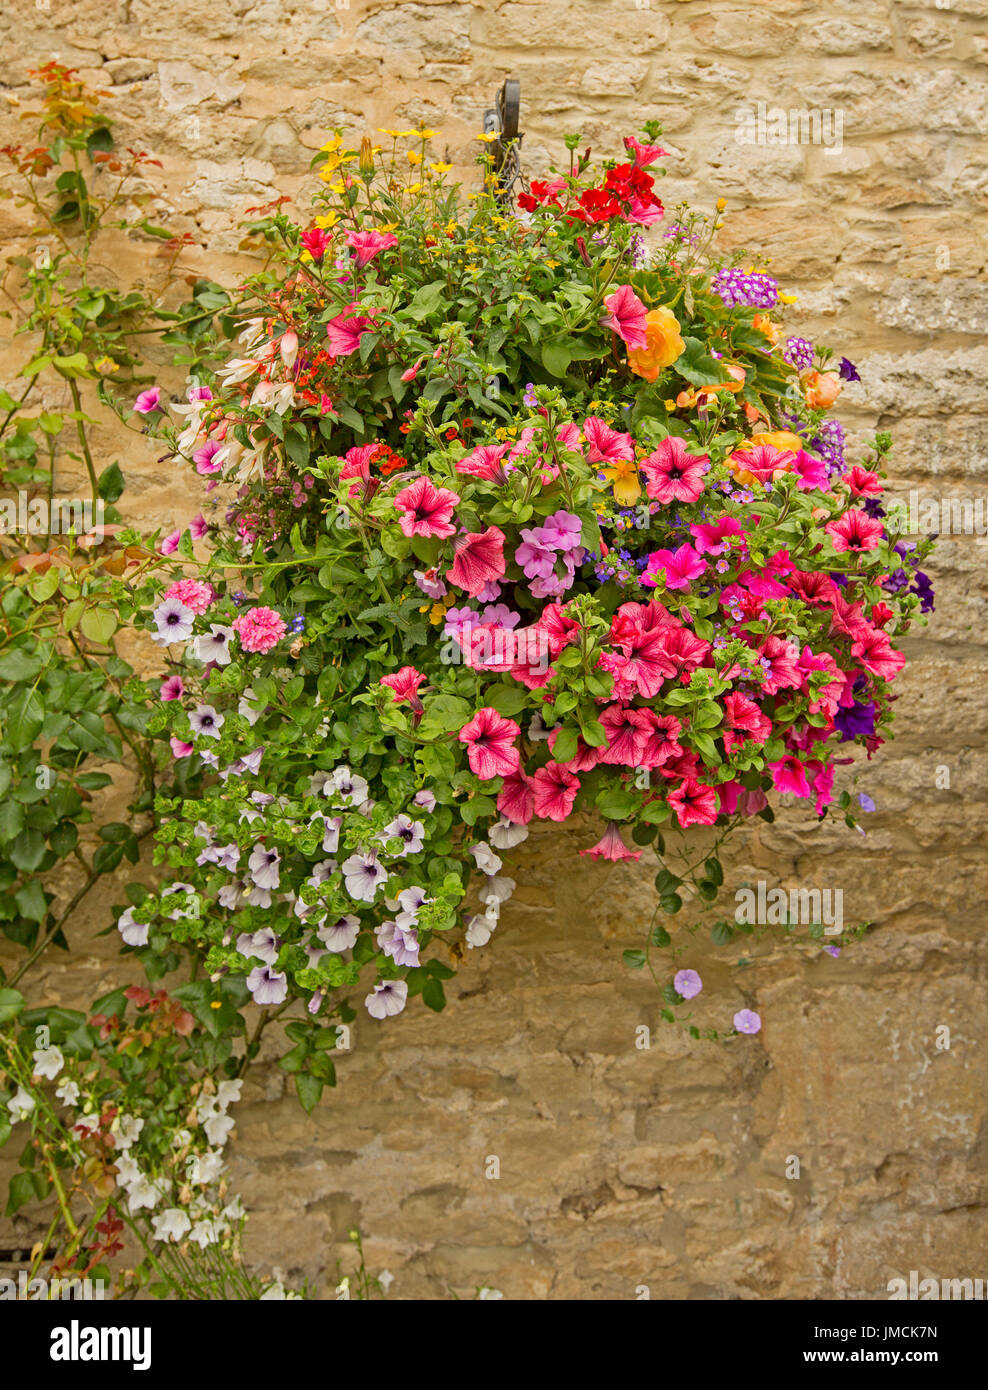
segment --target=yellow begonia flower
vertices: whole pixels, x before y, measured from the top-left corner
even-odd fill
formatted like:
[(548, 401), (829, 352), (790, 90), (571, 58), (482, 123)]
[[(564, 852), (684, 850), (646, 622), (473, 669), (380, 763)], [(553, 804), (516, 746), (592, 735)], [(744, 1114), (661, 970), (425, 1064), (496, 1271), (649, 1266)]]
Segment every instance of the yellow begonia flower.
[(620, 506), (633, 506), (641, 494), (641, 487), (637, 468), (633, 460), (618, 460), (600, 470), (611, 483), (615, 500)]
[(333, 227), (339, 220), (340, 214), (333, 210), (331, 210), (326, 213), (314, 218), (316, 226), (327, 230)]

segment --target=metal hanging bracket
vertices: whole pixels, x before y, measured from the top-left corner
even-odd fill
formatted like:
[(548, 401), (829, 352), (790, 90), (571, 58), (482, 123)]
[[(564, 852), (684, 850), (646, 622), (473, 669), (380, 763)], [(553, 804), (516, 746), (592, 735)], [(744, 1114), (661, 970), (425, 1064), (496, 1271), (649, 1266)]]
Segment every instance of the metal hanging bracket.
[(491, 144), (493, 168), (497, 183), (496, 197), (503, 203), (509, 203), (512, 195), (512, 187), (521, 174), (520, 159), (520, 145), (523, 137), (519, 130), (520, 110), (520, 80), (507, 78), (496, 95), (494, 108), (486, 110), (484, 116), (484, 133), (497, 135), (497, 140)]

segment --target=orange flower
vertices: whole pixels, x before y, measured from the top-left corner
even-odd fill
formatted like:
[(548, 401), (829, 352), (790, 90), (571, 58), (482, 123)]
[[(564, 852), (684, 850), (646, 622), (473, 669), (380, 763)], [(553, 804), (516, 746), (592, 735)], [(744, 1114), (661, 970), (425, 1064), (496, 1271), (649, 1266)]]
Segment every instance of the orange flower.
[(832, 405), (841, 391), (842, 387), (838, 376), (832, 373), (821, 373), (817, 371), (810, 371), (803, 381), (806, 403), (810, 408), (827, 409)]
[(646, 313), (646, 347), (628, 351), (628, 363), (631, 371), (649, 382), (654, 382), (662, 370), (677, 361), (686, 348), (680, 333), (680, 324), (669, 309), (661, 307)]
[(789, 451), (796, 453), (803, 449), (805, 441), (794, 433), (783, 431), (753, 433), (749, 441), (750, 447), (767, 446), (784, 452)]
[(753, 319), (753, 327), (765, 335), (773, 345), (777, 343), (781, 334), (781, 327), (772, 320), (767, 314), (756, 314)]
[(740, 392), (743, 388), (746, 375), (745, 370), (735, 363), (724, 363), (725, 367), (732, 380), (682, 392), (676, 398), (676, 405), (681, 408), (691, 408), (695, 405), (705, 409), (719, 391)]

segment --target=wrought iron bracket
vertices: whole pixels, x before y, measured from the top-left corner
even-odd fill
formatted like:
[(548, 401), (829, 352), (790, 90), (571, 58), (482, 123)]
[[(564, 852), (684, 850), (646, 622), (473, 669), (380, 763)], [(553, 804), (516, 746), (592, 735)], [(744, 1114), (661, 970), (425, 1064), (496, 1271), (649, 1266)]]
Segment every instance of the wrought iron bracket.
[(484, 134), (497, 134), (497, 140), (491, 144), (493, 168), (497, 183), (496, 197), (504, 204), (510, 203), (513, 186), (520, 176), (520, 147), (523, 136), (519, 129), (520, 111), (520, 81), (516, 79), (506, 79), (495, 97), (495, 106), (484, 112)]

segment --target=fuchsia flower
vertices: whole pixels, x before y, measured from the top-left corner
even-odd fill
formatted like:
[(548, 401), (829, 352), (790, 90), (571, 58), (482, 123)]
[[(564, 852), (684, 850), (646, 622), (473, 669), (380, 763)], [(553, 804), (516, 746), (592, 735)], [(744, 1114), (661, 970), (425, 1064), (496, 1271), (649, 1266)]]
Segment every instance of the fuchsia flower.
[(499, 580), (503, 577), (506, 567), (503, 551), (505, 535), (497, 526), (490, 526), (482, 533), (468, 533), (454, 541), (454, 563), (445, 573), (451, 584), (464, 590), (471, 597), (476, 597), (490, 582)]
[[(329, 341), (329, 351), (335, 357), (351, 355), (359, 349), (361, 336), (375, 328), (374, 318), (381, 310), (369, 309), (365, 315), (354, 314), (349, 310), (335, 317), (327, 323), (327, 334)], [(351, 305), (350, 309), (356, 308), (356, 305)]]
[(414, 380), (418, 374), (424, 359), (419, 358), (412, 366), (404, 371), (400, 376), (400, 380), (404, 382), (410, 382)]
[(172, 584), (163, 595), (163, 600), (176, 599), (197, 615), (202, 615), (208, 610), (216, 596), (211, 584), (191, 579), (183, 579)]
[(601, 327), (612, 329), (631, 349), (647, 347), (647, 332), (646, 307), (629, 285), (623, 285), (603, 300), (604, 305), (609, 312), (600, 319)]
[(675, 551), (667, 549), (661, 549), (651, 553), (648, 558), (648, 565), (640, 580), (644, 585), (654, 587), (658, 582), (659, 573), (664, 572), (666, 589), (686, 588), (692, 580), (701, 576), (706, 568), (706, 563), (690, 544), (684, 544)]
[(273, 609), (262, 606), (251, 609), (237, 617), (232, 624), (240, 639), (242, 647), (247, 651), (261, 653), (265, 653), (272, 649), (285, 634), (287, 629), (284, 620)]
[(421, 709), (421, 704), (417, 692), (425, 677), (422, 673), (418, 672), (414, 666), (405, 666), (395, 673), (381, 678), (380, 684), (392, 690), (394, 703), (400, 703), (406, 701)]
[(484, 782), (499, 776), (508, 777), (519, 771), (520, 755), (515, 743), (521, 731), (517, 723), (500, 715), (493, 707), (482, 707), (472, 720), (461, 729), (458, 735), (459, 741), (467, 745), (469, 767)]
[(603, 836), (592, 848), (582, 849), (578, 853), (597, 859), (603, 859), (613, 862), (639, 861), (642, 851), (634, 852), (627, 848), (621, 837), (618, 822), (610, 821)]
[(314, 227), (302, 233), (300, 239), (302, 245), (309, 253), (315, 262), (320, 262), (331, 242), (331, 238), (327, 232), (321, 228)]
[(883, 535), (883, 525), (881, 520), (869, 516), (863, 511), (856, 509), (850, 509), (839, 518), (826, 524), (824, 529), (830, 536), (834, 549), (839, 552), (861, 552), (876, 549)]
[(559, 822), (565, 820), (569, 815), (580, 786), (579, 778), (567, 768), (558, 763), (550, 762), (535, 772), (531, 779), (534, 796), (534, 810), (538, 817)]
[(419, 477), (397, 494), (394, 500), (394, 507), (401, 513), (400, 524), (403, 534), (408, 537), (416, 536), (447, 538), (455, 533), (456, 527), (451, 522), (453, 511), (461, 499), (457, 493), (445, 488), (438, 488), (424, 475)]
[(709, 455), (689, 455), (685, 443), (680, 437), (670, 435), (659, 444), (652, 454), (641, 460), (639, 466), (646, 479), (646, 493), (663, 504), (679, 501), (689, 503), (697, 502), (704, 488), (703, 476), (710, 468)]
[(354, 250), (358, 267), (362, 268), (383, 251), (398, 246), (398, 238), (392, 233), (383, 233), (372, 231), (348, 231), (345, 238), (347, 245)]
[(139, 394), (135, 401), (133, 409), (136, 413), (144, 415), (150, 414), (161, 408), (162, 391), (160, 387), (155, 386)]
[(588, 417), (583, 424), (583, 433), (589, 446), (588, 461), (592, 463), (609, 463), (632, 460), (635, 454), (630, 434), (617, 432), (598, 417)]

